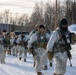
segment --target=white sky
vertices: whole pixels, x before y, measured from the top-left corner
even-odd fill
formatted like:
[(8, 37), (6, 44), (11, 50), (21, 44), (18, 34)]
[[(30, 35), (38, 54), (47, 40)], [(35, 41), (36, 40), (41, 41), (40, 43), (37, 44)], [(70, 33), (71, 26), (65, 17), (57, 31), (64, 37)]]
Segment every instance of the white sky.
[[(33, 10), (34, 5), (35, 7), (35, 2), (40, 2), (41, 0), (0, 0), (0, 12), (5, 11), (3, 10), (8, 9), (13, 12), (26, 13), (30, 14)], [(45, 2), (43, 3), (47, 2), (47, 0), (43, 0)]]
[(36, 2), (44, 1), (42, 2), (45, 3), (48, 1), (56, 1), (54, 0), (0, 0), (0, 12), (5, 11), (3, 10), (8, 9), (13, 12), (25, 13), (29, 14), (32, 13), (33, 9), (33, 7), (34, 7)]

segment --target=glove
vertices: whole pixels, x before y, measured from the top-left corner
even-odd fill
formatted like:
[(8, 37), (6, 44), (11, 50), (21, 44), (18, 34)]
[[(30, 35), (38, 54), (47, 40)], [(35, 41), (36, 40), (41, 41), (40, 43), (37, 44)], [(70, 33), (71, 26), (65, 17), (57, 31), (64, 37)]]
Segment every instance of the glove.
[(29, 55), (30, 54), (32, 54), (33, 50), (32, 48), (28, 48)]
[(72, 38), (73, 42), (76, 42), (76, 37), (75, 33), (70, 33), (69, 35), (71, 40)]
[(71, 36), (74, 41), (76, 42), (76, 35), (75, 34), (71, 34), (73, 35)]
[(53, 56), (53, 52), (48, 51), (48, 59), (51, 60), (52, 60)]

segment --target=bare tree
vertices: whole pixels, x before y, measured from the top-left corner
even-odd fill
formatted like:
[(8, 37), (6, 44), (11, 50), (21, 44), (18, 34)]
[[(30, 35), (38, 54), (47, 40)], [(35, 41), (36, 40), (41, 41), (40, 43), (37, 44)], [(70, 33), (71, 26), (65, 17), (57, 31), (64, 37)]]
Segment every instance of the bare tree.
[(35, 26), (37, 24), (43, 24), (44, 22), (43, 15), (43, 11), (42, 2), (39, 6), (39, 3), (36, 3), (34, 9), (34, 10), (30, 18), (30, 21), (33, 26)]

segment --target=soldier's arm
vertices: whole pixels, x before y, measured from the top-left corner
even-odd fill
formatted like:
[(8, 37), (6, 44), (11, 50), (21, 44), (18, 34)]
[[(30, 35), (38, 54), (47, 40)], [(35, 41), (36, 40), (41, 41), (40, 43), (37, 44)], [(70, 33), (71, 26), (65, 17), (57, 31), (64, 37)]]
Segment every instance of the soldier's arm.
[(34, 34), (30, 37), (30, 38), (28, 42), (28, 49), (31, 54), (32, 50), (33, 52), (32, 45), (37, 39), (36, 33)]
[(54, 31), (49, 40), (47, 46), (47, 51), (48, 51), (52, 52), (52, 48), (53, 48), (55, 41), (56, 43), (57, 38), (59, 38), (58, 32), (56, 31)]
[(49, 42), (48, 42), (47, 46), (48, 58), (50, 62), (50, 66), (52, 66), (52, 62), (53, 54), (53, 49), (52, 49), (54, 45), (55, 42), (59, 36), (58, 37), (58, 32), (56, 31), (54, 31), (50, 38)]

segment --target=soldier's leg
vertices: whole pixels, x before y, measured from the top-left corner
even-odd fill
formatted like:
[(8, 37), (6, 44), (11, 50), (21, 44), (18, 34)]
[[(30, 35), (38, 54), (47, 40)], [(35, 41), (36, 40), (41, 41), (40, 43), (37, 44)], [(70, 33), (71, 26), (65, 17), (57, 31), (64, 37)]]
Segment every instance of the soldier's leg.
[(12, 47), (12, 55), (15, 56), (15, 48)]
[(7, 49), (7, 54), (10, 54), (10, 50), (8, 46)]
[(3, 56), (3, 63), (5, 63), (6, 51), (4, 49), (3, 54), (2, 58)]
[(64, 55), (64, 60), (63, 58), (62, 65), (62, 70), (61, 74), (64, 75), (66, 72), (66, 67), (67, 61), (67, 57), (65, 57), (67, 55)]
[(45, 49), (42, 54), (42, 58), (43, 62), (42, 60), (43, 64), (43, 69), (46, 70), (47, 68), (48, 63), (47, 59), (48, 61), (47, 56), (47, 52), (46, 54)]
[(61, 74), (62, 62), (62, 60), (58, 57), (56, 57), (54, 61), (55, 65), (54, 68), (54, 72), (56, 75)]
[(25, 50), (24, 53), (24, 62), (26, 62), (27, 54), (27, 50)]
[(0, 62), (2, 65), (2, 53), (0, 53)]
[(6, 53), (2, 52), (1, 57), (1, 64), (5, 63), (5, 54)]
[(9, 46), (9, 53), (11, 56), (11, 46)]
[(36, 68), (37, 75), (42, 75), (41, 70), (42, 70), (42, 66), (41, 57), (40, 53), (37, 53), (36, 56), (36, 64), (35, 68)]
[(23, 59), (22, 58), (22, 51), (19, 51), (19, 60)]
[(15, 57), (16, 56), (17, 58), (18, 54), (18, 50), (16, 49)]

